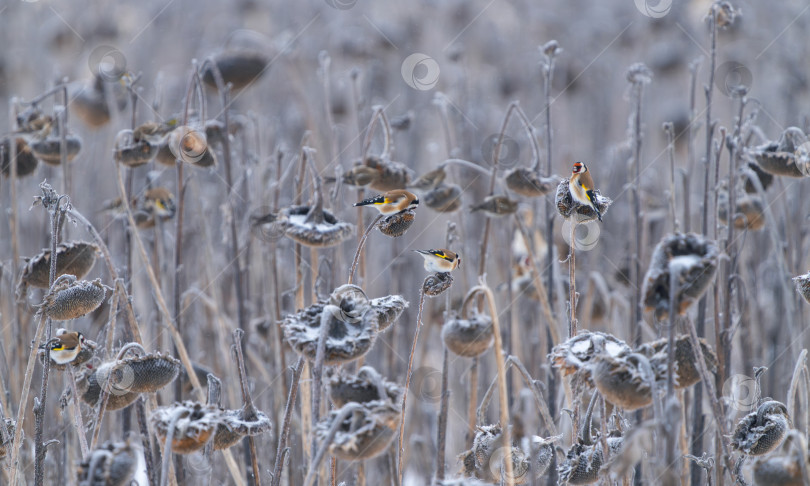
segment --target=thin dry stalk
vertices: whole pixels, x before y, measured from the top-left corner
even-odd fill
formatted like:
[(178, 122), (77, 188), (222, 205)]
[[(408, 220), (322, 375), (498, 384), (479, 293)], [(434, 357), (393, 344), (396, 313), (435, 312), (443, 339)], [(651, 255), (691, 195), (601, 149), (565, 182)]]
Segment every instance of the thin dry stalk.
[[(503, 427), (503, 439), (505, 446), (505, 452), (504, 457), (508, 458), (512, 458), (511, 443), (511, 438), (508, 403), (505, 362), (503, 354), (503, 346), (498, 314), (493, 293), (481, 277), (478, 286), (471, 291), (483, 292), (486, 298), (491, 319), (493, 320), (495, 357), (499, 384), (499, 394), (500, 422)], [(505, 460), (505, 466), (506, 486), (514, 486), (514, 481), (513, 465), (511, 460)]]
[(634, 292), (632, 312), (632, 320), (629, 328), (633, 333), (633, 344), (640, 345), (641, 333), (641, 328), (639, 324), (642, 318), (641, 297), (641, 282), (642, 276), (641, 272), (642, 230), (640, 193), (639, 188), (641, 173), (642, 121), (641, 123), (643, 82), (633, 82), (634, 106), (632, 139), (633, 143), (633, 152), (632, 165), (634, 169), (634, 174), (631, 186), (632, 199), (633, 199), (631, 219), (633, 221), (634, 245), (631, 267), (631, 275)]
[(318, 474), (318, 470), (323, 459), (335, 435), (345, 419), (363, 406), (358, 403), (349, 403), (340, 409), (340, 411), (335, 417), (330, 428), (324, 438), (320, 447), (317, 451), (309, 468), (304, 482), (304, 486), (312, 486)]
[[(49, 375), (51, 362), (50, 355), (50, 346), (46, 345), (43, 367), (40, 394), (35, 401), (34, 411), (35, 419), (35, 485), (40, 486), (44, 483), (44, 462), (47, 451), (46, 446), (43, 442), (45, 411), (47, 404), (47, 398)], [(64, 217), (65, 213), (70, 206), (70, 201), (68, 195), (58, 195), (46, 182), (39, 185), (43, 192), (42, 202), (50, 216), (51, 224), (51, 253), (49, 275), (49, 293), (53, 291), (53, 284), (56, 279), (57, 257), (57, 246), (59, 238), (60, 220)], [(45, 322), (45, 343), (51, 342), (52, 322), (48, 317)], [(38, 346), (36, 341), (34, 347)], [(66, 153), (62, 153), (63, 158)]]
[[(109, 358), (113, 350), (114, 336), (116, 317), (120, 300), (120, 290), (123, 286), (123, 279), (117, 279), (111, 301), (109, 322), (110, 322), (107, 333), (107, 344), (105, 350)], [(97, 415), (94, 421), (94, 427), (90, 447), (91, 450), (95, 450), (99, 437), (109, 395), (108, 386), (104, 386), (101, 390)], [(74, 394), (74, 401), (78, 399), (78, 395)]]
[[(183, 363), (193, 387), (196, 390), (199, 401), (203, 401), (205, 398), (201, 385), (193, 369), (191, 361), (181, 336), (176, 326), (160, 289), (160, 285), (152, 267), (149, 263), (149, 259), (142, 241), (138, 233), (133, 231), (134, 238), (139, 254), (152, 286), (161, 312), (171, 333), (180, 358)], [(129, 202), (123, 199), (129, 223), (133, 228), (136, 227), (131, 208)], [(118, 186), (121, 194), (124, 195), (124, 185), (120, 170), (116, 170)]]
[(479, 357), (473, 357), (469, 373), (470, 389), (468, 400), (468, 421), (467, 438), (466, 442), (471, 442), (476, 433), (476, 404), (478, 400), (479, 365)]
[(718, 354), (718, 359), (722, 364), (719, 369), (718, 380), (725, 380), (731, 364), (732, 317), (732, 296), (734, 291), (736, 266), (738, 258), (738, 247), (735, 240), (735, 230), (734, 217), (736, 213), (736, 202), (737, 162), (741, 140), (741, 128), (743, 121), (743, 114), (747, 101), (746, 96), (741, 96), (737, 121), (732, 137), (726, 140), (729, 157), (729, 193), (727, 235), (725, 253), (730, 259), (726, 261), (725, 268), (726, 284), (725, 288), (721, 340), (717, 340)]
[(134, 341), (139, 343), (143, 342), (138, 324), (135, 318), (135, 314), (132, 302), (129, 297), (128, 293), (124, 287), (117, 271), (113, 263), (111, 254), (105, 242), (94, 226), (76, 209), (71, 207), (68, 211), (69, 216), (75, 219), (81, 223), (92, 237), (102, 253), (110, 277), (114, 282), (118, 282), (118, 287), (121, 293), (120, 297), (124, 303), (127, 314), (128, 331), (132, 334)]
[[(705, 116), (705, 150), (704, 163), (705, 167), (702, 224), (702, 233), (708, 236), (708, 222), (710, 179), (713, 136), (716, 124), (711, 119), (713, 92), (715, 82), (716, 60), (716, 39), (717, 27), (715, 22), (717, 6), (713, 4), (708, 16), (710, 39), (710, 46), (709, 78), (707, 83), (704, 87), (704, 91), (706, 103)], [(699, 302), (696, 335), (705, 335), (705, 328), (706, 296)], [(691, 476), (699, 478), (699, 474), (694, 467)], [(717, 292), (715, 283), (715, 309), (717, 306)], [(722, 473), (718, 473), (720, 484), (722, 486)], [(696, 450), (696, 455), (703, 450)], [(707, 476), (712, 474), (707, 470)]]
[[(179, 357), (185, 368), (199, 401), (205, 401), (204, 392), (193, 368), (189, 355), (177, 328), (160, 289), (159, 282), (151, 265), (144, 246), (138, 232), (133, 232), (134, 238), (139, 255), (146, 271), (161, 313), (170, 332), (178, 352)], [(222, 453), (234, 482), (238, 485), (242, 485), (243, 481), (238, 468), (229, 450), (223, 450)], [(130, 227), (136, 227), (131, 207), (128, 201), (123, 197), (124, 207)], [(119, 193), (123, 196), (125, 193), (124, 184), (120, 169), (115, 170)], [(131, 302), (127, 307), (131, 309)]]
[[(282, 317), (281, 293), (279, 289), (278, 266), (278, 260), (277, 256), (278, 248), (278, 243), (276, 239), (273, 239), (269, 253), (272, 257), (272, 264), (271, 264), (274, 311), (274, 317), (276, 322), (281, 321)], [(276, 340), (275, 344), (276, 348), (274, 354), (276, 362), (276, 370), (283, 370), (285, 363), (285, 350), (282, 332), (280, 326), (273, 326)], [(281, 186), (279, 185), (274, 188), (272, 213), (276, 213), (280, 206), (280, 202)], [(282, 169), (283, 153), (279, 148), (276, 152), (276, 170), (277, 178), (281, 179)], [(289, 390), (286, 373), (281, 372), (282, 378), (283, 390)]]
[(348, 280), (348, 284), (352, 284), (354, 275), (363, 249), (371, 231), (375, 228), (384, 215), (380, 214), (375, 217), (375, 218), (365, 231), (359, 241), (357, 249), (354, 256)]
[(568, 337), (569, 339), (577, 335), (576, 309), (577, 299), (575, 273), (575, 256), (576, 234), (576, 221), (572, 219), (571, 222), (569, 248), (569, 296), (570, 316), (568, 332)]
[(164, 443), (163, 458), (161, 470), (161, 477), (160, 486), (167, 486), (169, 479), (169, 466), (171, 462), (172, 452), (172, 445), (177, 421), (187, 412), (183, 409), (178, 409), (171, 418), (169, 423), (165, 441)]
[[(545, 121), (545, 137), (546, 153), (545, 176), (551, 178), (553, 170), (553, 137), (551, 107), (551, 88), (553, 80), (556, 55), (561, 52), (556, 41), (551, 41), (544, 46), (550, 49), (544, 49), (546, 58), (542, 71), (543, 83), (543, 94)], [(549, 245), (546, 256), (547, 280), (546, 288), (547, 294), (546, 303), (554, 302), (555, 278), (554, 274), (555, 264), (554, 245)], [(545, 207), (546, 229), (545, 237), (547, 242), (554, 242), (554, 230), (555, 212), (550, 198), (545, 198)], [(542, 304), (544, 312), (548, 309), (547, 317), (550, 326), (547, 332), (549, 344), (546, 351), (550, 352), (553, 346), (559, 344), (559, 333), (554, 319), (549, 319), (549, 315), (553, 316), (550, 307)], [(556, 414), (556, 402), (555, 391), (557, 387), (554, 373), (547, 373), (549, 396), (549, 402), (552, 414)], [(572, 398), (567, 381), (563, 379), (567, 402), (571, 404)], [(534, 262), (535, 274), (535, 282), (540, 280), (539, 266)], [(551, 466), (550, 481), (553, 482), (556, 478), (556, 468)], [(536, 282), (535, 286), (539, 293), (541, 288)], [(531, 249), (528, 254), (533, 258)], [(525, 239), (526, 232), (522, 230)]]
[[(316, 354), (315, 361), (312, 368), (313, 383), (312, 400), (312, 407), (311, 411), (313, 424), (317, 423), (319, 419), (321, 398), (323, 371), (325, 359), (325, 351), (326, 341), (330, 328), (329, 324), (333, 314), (330, 309), (325, 307), (321, 313), (320, 326), (320, 332), (316, 350)], [(313, 434), (312, 441), (312, 450), (315, 450), (317, 445), (315, 433)]]
[[(668, 340), (667, 344), (668, 354), (667, 359), (666, 396), (667, 410), (675, 397), (674, 387), (675, 377), (675, 336), (677, 309), (679, 308), (678, 287), (681, 272), (681, 268), (670, 264), (669, 301), (669, 308), (668, 313), (669, 317)], [(670, 420), (664, 420), (662, 415), (661, 423), (666, 440), (665, 451), (665, 469), (662, 473), (664, 481), (670, 484), (674, 481), (680, 468), (676, 453), (677, 436), (674, 423)], [(651, 393), (656, 393), (654, 386)]]
[(17, 484), (16, 480), (18, 469), (19, 454), (21, 449), (21, 444), (22, 434), (25, 416), (28, 409), (27, 405), (30, 386), (37, 357), (38, 348), (36, 343), (40, 343), (45, 331), (45, 320), (42, 314), (38, 313), (38, 318), (37, 329), (29, 355), (28, 363), (26, 367), (16, 420), (16, 425), (13, 445), (11, 451), (10, 466), (12, 471), (10, 484), (15, 485)]
[(425, 296), (424, 289), (429, 277), (427, 276), (420, 287), (420, 298), (415, 332), (410, 353), (401, 409), (399, 437), (397, 442), (398, 446), (398, 465), (397, 469), (394, 473), (398, 478), (398, 483), (402, 485), (402, 480), (404, 472), (403, 468), (404, 456), (404, 444), (403, 446), (405, 419), (408, 392), (411, 380), (414, 357), (420, 329)]
[(448, 388), (448, 364), (449, 350), (445, 345), (443, 348), (441, 390), (440, 405), (437, 424), (437, 445), (436, 478), (439, 481), (444, 480), (445, 474), (445, 464), (447, 420), (450, 392)]
[(796, 413), (795, 404), (796, 395), (802, 371), (806, 365), (808, 351), (804, 348), (801, 352), (794, 368), (787, 395), (786, 403), (788, 410), (788, 415), (791, 417), (797, 417)]
[[(237, 369), (239, 373), (239, 378), (243, 404), (244, 416), (245, 419), (251, 419), (255, 418), (257, 412), (250, 394), (242, 347), (242, 339), (245, 333), (240, 327), (233, 331), (233, 338), (237, 361)], [(255, 484), (260, 485), (261, 479), (255, 443), (252, 435), (247, 437), (248, 441), (248, 453), (251, 469), (252, 478)]]
[[(516, 224), (526, 245), (529, 260), (533, 270), (533, 281), (545, 318), (548, 323), (548, 330), (552, 339), (553, 347), (560, 343), (560, 337), (556, 322), (549, 301), (549, 292), (547, 296), (547, 290), (540, 276), (542, 273), (534, 253), (534, 245), (532, 240), (530, 239), (528, 231), (520, 215), (515, 213)], [(549, 249), (550, 254), (552, 249)]]
[[(494, 194), (497, 171), (500, 164), (500, 154), (509, 120), (513, 111), (518, 107), (517, 102), (512, 102), (509, 106), (501, 126), (498, 138), (492, 154), (486, 154), (491, 157), (493, 167), (490, 174), (490, 179), (488, 195), (490, 196)], [(479, 276), (483, 276), (486, 270), (487, 251), (491, 229), (491, 218), (486, 218), (479, 260), (479, 268), (478, 272)], [(533, 132), (529, 129), (530, 137), (534, 141)]]
[[(676, 205), (675, 182), (675, 168), (674, 145), (674, 128), (672, 122), (665, 122), (663, 128), (667, 137), (667, 146), (666, 150), (670, 165), (670, 184), (669, 195), (670, 215), (673, 221), (673, 231), (676, 233), (680, 232), (680, 223), (678, 219)], [(688, 196), (688, 192), (684, 194)]]
[[(449, 364), (449, 351), (447, 346), (443, 346), (441, 389), (440, 404), (437, 422), (437, 450), (436, 481), (444, 480), (445, 474), (446, 437), (450, 392), (448, 386)], [(454, 222), (448, 222), (445, 243), (445, 247), (450, 248), (457, 239), (455, 234), (456, 226)], [(445, 295), (445, 309), (444, 316), (445, 320), (449, 316), (450, 308), (450, 294), (448, 291)]]
[(299, 382), (305, 361), (301, 356), (292, 371), (292, 375), (284, 414), (284, 418), (279, 436), (278, 446), (276, 452), (276, 456), (271, 483), (271, 486), (280, 486), (282, 477), (282, 471), (284, 463), (284, 456), (288, 454), (287, 444), (298, 388)]
[[(506, 371), (508, 371), (514, 366), (518, 371), (525, 384), (532, 394), (538, 407), (538, 409), (550, 436), (557, 436), (557, 430), (548, 408), (548, 405), (535, 381), (517, 356), (509, 355), (506, 360)], [(496, 376), (491, 383), (484, 395), (480, 405), (477, 410), (477, 424), (485, 424), (486, 415), (495, 387), (498, 383), (498, 377)]]
[(377, 123), (380, 121), (383, 127), (384, 143), (383, 149), (381, 153), (381, 159), (387, 159), (392, 151), (392, 144), (391, 129), (383, 107), (378, 105), (372, 108), (373, 112), (372, 117), (366, 130), (366, 134), (363, 146), (363, 150), (361, 158), (361, 162), (364, 163), (368, 155), (373, 136)]
[[(715, 386), (710, 374), (706, 366), (705, 358), (702, 350), (694, 324), (689, 318), (685, 320), (696, 362), (703, 386), (707, 388), (708, 395), (711, 405), (711, 409), (713, 414), (720, 439), (719, 444), (722, 451), (724, 464), (734, 480), (737, 480), (736, 470), (731, 462), (731, 456), (725, 439), (728, 435), (724, 418), (722, 407), (718, 398)], [(722, 478), (722, 471), (719, 476)]]
[(486, 154), (492, 156), (493, 164), (498, 166), (500, 159), (500, 152), (505, 136), (505, 132), (510, 116), (514, 113), (517, 115), (526, 132), (526, 135), (529, 140), (533, 156), (532, 171), (539, 172), (540, 166), (540, 153), (534, 128), (524, 111), (520, 107), (518, 101), (512, 101), (509, 106), (493, 154)]
[(82, 460), (87, 458), (89, 451), (81, 411), (81, 407), (75, 379), (75, 374), (72, 366), (67, 367), (70, 388), (73, 401), (73, 413), (81, 450)]
[[(224, 166), (228, 191), (228, 200), (231, 204), (230, 232), (231, 239), (230, 243), (231, 259), (234, 265), (234, 277), (237, 305), (237, 315), (240, 328), (247, 328), (249, 318), (245, 304), (245, 291), (243, 287), (243, 270), (240, 263), (239, 254), (239, 244), (236, 224), (239, 215), (236, 211), (237, 206), (233, 204), (233, 178), (232, 174), (233, 168), (229, 137), (227, 136), (222, 138)], [(224, 127), (224, 132), (229, 134), (230, 126), (229, 118), (230, 100), (230, 86), (225, 86), (216, 64), (209, 57), (208, 62), (212, 67), (218, 90), (221, 96)]]

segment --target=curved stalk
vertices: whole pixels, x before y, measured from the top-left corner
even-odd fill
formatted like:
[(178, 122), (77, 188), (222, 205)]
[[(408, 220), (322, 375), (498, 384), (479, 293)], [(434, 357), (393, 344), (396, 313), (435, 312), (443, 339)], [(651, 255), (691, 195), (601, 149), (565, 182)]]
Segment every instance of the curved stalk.
[(519, 105), (518, 101), (514, 101), (510, 103), (495, 149), (493, 156), (493, 163), (497, 166), (500, 159), (500, 151), (505, 135), (505, 130), (508, 124), (509, 119), (513, 112), (516, 113), (523, 126), (532, 148), (533, 158), (532, 170), (538, 173), (540, 164), (540, 153), (535, 134), (535, 130), (525, 113)]
[(348, 280), (348, 284), (353, 284), (353, 279), (358, 263), (362, 250), (364, 247), (370, 233), (377, 225), (382, 218), (383, 218), (383, 214), (378, 215), (367, 228), (360, 240), (353, 261)]
[(391, 139), (392, 141), (390, 125), (384, 111), (384, 107), (378, 105), (378, 106), (373, 107), (373, 113), (372, 118), (367, 128), (366, 135), (363, 145), (361, 163), (364, 163), (367, 157), (375, 127), (379, 120), (382, 120), (384, 139), (384, 145), (380, 157), (382, 159), (389, 158), (392, 151)]
[[(499, 394), (500, 422), (503, 428), (503, 440), (506, 448), (504, 457), (508, 458), (512, 458), (511, 443), (511, 436), (507, 392), (505, 363), (503, 353), (503, 346), (499, 319), (493, 293), (481, 277), (478, 284), (473, 290), (484, 292), (493, 324), (495, 341), (494, 345), (498, 379), (499, 383)], [(505, 466), (506, 486), (514, 486), (514, 481), (513, 465), (511, 460), (505, 460)]]

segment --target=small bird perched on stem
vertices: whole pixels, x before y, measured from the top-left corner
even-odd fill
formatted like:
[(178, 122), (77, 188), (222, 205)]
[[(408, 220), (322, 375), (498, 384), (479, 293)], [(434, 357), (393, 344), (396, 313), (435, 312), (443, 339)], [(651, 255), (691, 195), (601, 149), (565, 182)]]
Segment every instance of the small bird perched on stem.
[(378, 210), (383, 215), (390, 215), (417, 208), (419, 204), (419, 200), (417, 196), (409, 191), (399, 189), (386, 192), (386, 193), (374, 196), (354, 204), (353, 206), (371, 206)]
[(602, 221), (601, 213), (597, 205), (596, 200), (595, 187), (590, 173), (584, 163), (580, 162), (576, 162), (573, 166), (572, 174), (569, 183), (570, 191), (573, 198), (582, 205), (590, 206), (595, 212), (600, 222)]
[(84, 335), (80, 332), (75, 331), (73, 332), (63, 332), (52, 339), (46, 346), (50, 346), (50, 359), (57, 364), (67, 364), (72, 362), (79, 354), (86, 341)]
[(429, 250), (413, 250), (422, 255), (424, 259), (424, 267), (428, 272), (443, 273), (447, 273), (459, 267), (462, 258), (456, 253), (446, 249), (441, 249), (435, 250), (431, 249)]

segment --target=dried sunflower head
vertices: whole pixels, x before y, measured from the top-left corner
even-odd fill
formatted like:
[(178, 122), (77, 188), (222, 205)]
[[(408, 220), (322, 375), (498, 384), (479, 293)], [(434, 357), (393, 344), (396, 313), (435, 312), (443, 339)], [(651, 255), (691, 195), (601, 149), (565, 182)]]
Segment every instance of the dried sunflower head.
[(103, 382), (109, 382), (112, 389), (119, 393), (133, 392), (138, 393), (150, 393), (155, 392), (174, 381), (178, 375), (181, 367), (180, 361), (170, 356), (157, 353), (151, 353), (140, 356), (125, 357), (99, 365), (96, 372), (99, 379)]
[(453, 278), (449, 272), (437, 272), (428, 276), (424, 282), (423, 286), (423, 290), (426, 295), (433, 297), (438, 296), (451, 287), (453, 282)]
[(786, 438), (781, 452), (768, 455), (764, 457), (759, 457), (754, 464), (754, 472), (753, 476), (756, 484), (760, 486), (802, 486), (807, 483), (803, 477), (802, 469), (806, 470), (810, 463), (810, 456), (806, 454), (807, 448), (806, 441), (802, 435), (795, 430), (791, 430)]
[(590, 365), (591, 371), (591, 378), (596, 387), (606, 400), (613, 404), (626, 410), (634, 410), (648, 406), (652, 403), (654, 390), (653, 386), (655, 379), (648, 359), (641, 354), (635, 353), (619, 357), (612, 356), (604, 352), (596, 354)]
[[(58, 166), (61, 162), (61, 136), (52, 134), (40, 139), (33, 139), (29, 145), (32, 152), (38, 159), (47, 164), (53, 166)], [(81, 149), (82, 145), (81, 139), (77, 136), (68, 133), (65, 138), (66, 144), (66, 159), (69, 163), (77, 156)]]
[(339, 220), (329, 211), (312, 206), (291, 206), (281, 210), (275, 224), (287, 236), (297, 242), (310, 247), (330, 247), (340, 244), (352, 235), (354, 226)]
[[(464, 474), (484, 481), (490, 484), (501, 484), (506, 478), (506, 458), (507, 450), (503, 442), (503, 430), (500, 424), (478, 426), (472, 448), (462, 453), (460, 457), (464, 465)], [(559, 438), (544, 439), (535, 435), (522, 446), (512, 445), (511, 449), (512, 471), (511, 481), (515, 484), (525, 484), (544, 475), (552, 461), (553, 453), (553, 441)]]
[[(108, 382), (109, 374), (105, 375), (100, 375), (95, 368), (86, 368), (77, 375), (77, 391), (82, 400), (89, 405), (93, 407), (99, 404), (103, 389), (101, 388), (113, 384)], [(112, 386), (109, 386), (106, 407), (107, 410), (117, 410), (125, 408), (133, 403), (141, 394), (137, 392), (120, 391)]]
[(448, 349), (457, 355), (467, 357), (476, 357), (481, 355), (491, 347), (494, 341), (494, 329), (492, 319), (487, 315), (474, 311), (466, 318), (462, 318), (454, 313), (449, 316), (442, 327), (441, 336)]
[(577, 381), (592, 386), (590, 366), (598, 354), (604, 353), (612, 357), (619, 358), (629, 354), (634, 351), (623, 341), (610, 334), (599, 332), (592, 332), (583, 330), (573, 337), (554, 347), (548, 357), (553, 366), (560, 369), (564, 377), (574, 373)]
[(329, 430), (342, 414), (344, 407), (351, 407), (355, 410), (340, 422), (336, 434), (328, 447), (331, 454), (342, 460), (353, 461), (369, 459), (385, 452), (395, 437), (400, 423), (400, 407), (387, 399), (381, 401), (375, 400), (359, 404), (355, 402), (350, 402), (340, 409), (333, 411), (325, 418), (316, 425), (314, 431), (320, 442), (325, 439)]
[(398, 237), (403, 235), (412, 225), (415, 219), (415, 212), (412, 208), (404, 211), (387, 216), (378, 222), (377, 227), (380, 232), (390, 237)]
[[(224, 83), (231, 83), (234, 90), (240, 90), (249, 86), (259, 79), (269, 66), (270, 58), (266, 53), (254, 48), (231, 48), (220, 52), (213, 56), (213, 60), (220, 72)], [(202, 79), (204, 83), (213, 88), (217, 87), (211, 66), (207, 64), (202, 74)]]
[(771, 174), (765, 171), (754, 161), (750, 161), (746, 164), (753, 174), (746, 177), (745, 182), (744, 189), (746, 193), (753, 194), (759, 193), (756, 186), (752, 180), (754, 176), (757, 178), (762, 186), (763, 190), (767, 190), (774, 181), (774, 176)]
[(656, 247), (651, 258), (650, 266), (645, 276), (642, 289), (643, 303), (647, 310), (654, 310), (657, 320), (667, 319), (670, 306), (670, 276), (674, 271), (677, 277), (676, 302), (678, 303), (677, 312), (682, 315), (705, 291), (714, 278), (719, 250), (715, 242), (701, 235), (691, 233), (685, 234), (677, 233), (666, 236)]
[(107, 442), (91, 452), (88, 458), (79, 464), (77, 472), (78, 486), (121, 486), (128, 485), (133, 478), (138, 461), (136, 451), (129, 441), (124, 442)]
[(325, 365), (335, 365), (351, 361), (363, 356), (368, 352), (375, 341), (379, 330), (379, 313), (370, 311), (369, 302), (353, 301), (351, 305), (340, 307), (323, 302), (319, 302), (286, 317), (281, 324), (285, 337), (295, 351), (310, 360), (315, 361), (318, 341), (321, 332), (322, 314), (326, 312), (325, 321), (329, 329), (327, 333), (325, 353)]
[[(738, 195), (736, 202), (736, 211), (734, 219), (734, 227), (737, 229), (745, 229), (755, 231), (762, 229), (765, 223), (765, 204), (760, 196), (755, 194), (747, 194), (743, 195)], [(718, 217), (721, 222), (728, 224), (729, 199), (727, 191), (720, 191), (718, 194)]]
[[(599, 216), (590, 205), (583, 205), (573, 198), (570, 191), (568, 179), (563, 179), (558, 183), (555, 200), (559, 214), (566, 219), (572, 219), (577, 223), (584, 223), (590, 221), (596, 220)], [(605, 215), (613, 201), (609, 198), (602, 196), (598, 190), (594, 190), (596, 205), (601, 215)]]
[(792, 278), (797, 292), (803, 297), (806, 302), (810, 303), (810, 273), (802, 275)]
[(505, 177), (506, 184), (509, 189), (518, 194), (527, 197), (536, 197), (543, 196), (550, 193), (558, 182), (559, 178), (555, 176), (547, 178), (542, 177), (533, 170), (526, 168), (516, 168), (509, 171)]
[(11, 167), (10, 160), (15, 160), (17, 178), (29, 175), (35, 171), (38, 164), (38, 160), (34, 155), (30, 147), (24, 138), (18, 137), (15, 140), (15, 157), (11, 157), (11, 138), (5, 138), (0, 141), (0, 171), (5, 177), (10, 177), (11, 173)]
[(221, 422), (218, 426), (213, 439), (214, 450), (220, 450), (229, 448), (236, 444), (244, 437), (257, 435), (271, 431), (272, 427), (272, 423), (269, 417), (264, 413), (255, 409), (251, 415), (244, 409), (226, 410), (221, 411)]
[(128, 167), (137, 167), (146, 164), (155, 157), (158, 151), (158, 145), (145, 138), (139, 140), (135, 140), (133, 130), (127, 129), (119, 132), (116, 136), (114, 150), (114, 157), (117, 162)]
[(386, 380), (373, 368), (369, 366), (365, 366), (359, 369), (355, 375), (341, 369), (331, 375), (327, 382), (327, 386), (330, 398), (336, 407), (341, 407), (350, 402), (364, 403), (376, 400), (389, 400), (393, 403), (398, 404), (403, 394), (402, 387)]
[(39, 311), (49, 318), (56, 321), (68, 320), (78, 318), (98, 308), (106, 298), (106, 293), (110, 288), (102, 284), (99, 278), (91, 282), (82, 280), (77, 281), (73, 275), (62, 275), (55, 283), (39, 307)]
[[(681, 335), (675, 337), (675, 388), (682, 388), (688, 387), (698, 383), (701, 379), (691, 341), (688, 335)], [(668, 338), (664, 338), (643, 344), (636, 350), (648, 358), (658, 381), (665, 381), (668, 367)], [(711, 345), (701, 338), (700, 344), (707, 369), (711, 372), (716, 371), (718, 362), (716, 355)]]
[[(92, 243), (81, 241), (70, 241), (57, 244), (56, 278), (66, 274), (73, 275), (78, 279), (85, 277), (95, 264), (97, 254), (99, 250), (98, 246)], [(50, 249), (43, 249), (40, 253), (30, 258), (26, 258), (17, 290), (20, 295), (24, 294), (28, 286), (47, 289), (49, 285), (50, 259)]]
[(151, 415), (151, 421), (155, 429), (156, 435), (164, 443), (172, 430), (172, 452), (179, 454), (188, 454), (203, 448), (208, 441), (212, 438), (217, 428), (222, 422), (222, 414), (217, 408), (211, 405), (203, 405), (197, 402), (186, 401), (170, 406), (157, 408)]
[(760, 456), (772, 451), (781, 444), (787, 432), (791, 426), (787, 408), (782, 402), (770, 400), (761, 404), (756, 411), (745, 416), (739, 421), (731, 438), (732, 448), (750, 456)]
[(764, 171), (774, 175), (800, 178), (808, 175), (808, 168), (805, 161), (797, 157), (797, 151), (809, 140), (799, 127), (788, 127), (781, 135), (779, 140), (766, 143), (751, 150), (751, 154)]
[(397, 162), (383, 159), (376, 156), (368, 156), (365, 161), (365, 166), (378, 171), (378, 176), (370, 182), (369, 187), (382, 192), (400, 189), (405, 189), (414, 177), (414, 172), (404, 164)]

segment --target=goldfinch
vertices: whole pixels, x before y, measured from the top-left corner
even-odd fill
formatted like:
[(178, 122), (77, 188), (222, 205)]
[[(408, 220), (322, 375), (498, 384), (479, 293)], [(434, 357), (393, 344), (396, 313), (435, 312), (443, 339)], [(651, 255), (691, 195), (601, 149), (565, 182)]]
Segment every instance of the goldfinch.
[(61, 365), (71, 363), (79, 354), (86, 340), (82, 333), (73, 331), (75, 332), (63, 332), (50, 341), (50, 357), (53, 362)]
[(176, 211), (176, 206), (174, 196), (168, 189), (162, 187), (158, 187), (146, 191), (144, 195), (143, 209), (163, 219), (168, 219), (174, 216)]
[(472, 207), (470, 212), (483, 211), (487, 216), (498, 217), (514, 213), (517, 211), (518, 205), (517, 201), (512, 200), (504, 196), (496, 196), (492, 195), (485, 198), (483, 202)]
[[(138, 228), (143, 229), (151, 228), (155, 226), (155, 216), (165, 221), (172, 218), (176, 212), (176, 206), (174, 196), (168, 189), (162, 187), (158, 187), (146, 191), (140, 198), (131, 202), (132, 214)], [(117, 218), (126, 218), (126, 213), (120, 197), (110, 201), (105, 204), (103, 210)]]
[(409, 188), (427, 191), (435, 188), (444, 181), (447, 175), (443, 166), (440, 166), (439, 168), (424, 174), (408, 185)]
[(458, 254), (446, 249), (442, 249), (432, 250), (414, 250), (424, 258), (424, 267), (428, 272), (443, 273), (447, 273), (459, 267), (460, 266), (461, 258)]
[(383, 215), (391, 215), (417, 208), (419, 203), (418, 197), (409, 191), (399, 189), (386, 192), (386, 193), (368, 198), (360, 202), (354, 204), (354, 206), (371, 206), (378, 210)]
[(580, 204), (589, 206), (595, 211), (600, 222), (603, 220), (600, 212), (596, 203), (595, 187), (590, 173), (584, 163), (580, 162), (576, 162), (573, 166), (572, 173), (569, 183), (570, 192), (573, 198)]

